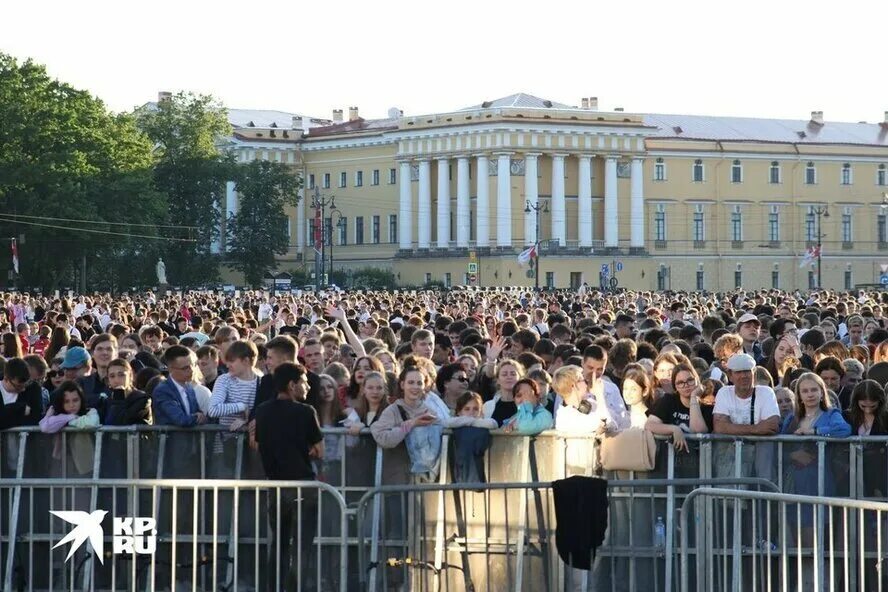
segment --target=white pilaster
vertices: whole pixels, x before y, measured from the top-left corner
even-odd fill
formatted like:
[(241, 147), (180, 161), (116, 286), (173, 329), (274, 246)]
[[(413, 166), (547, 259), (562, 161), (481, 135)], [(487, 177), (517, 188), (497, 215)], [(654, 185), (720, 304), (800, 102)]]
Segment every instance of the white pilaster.
[(604, 214), (605, 246), (614, 248), (618, 247), (618, 204), (617, 181), (617, 159), (613, 156), (607, 156), (605, 166), (605, 181)]
[(429, 159), (419, 160), (419, 189), (418, 210), (417, 214), (418, 220), (418, 248), (423, 249), (430, 249), (431, 239), (431, 196), (430, 173), (430, 163)]
[(502, 247), (511, 247), (512, 230), (511, 209), (511, 190), (510, 153), (498, 153), (497, 159), (497, 246)]
[(411, 168), (409, 161), (401, 161), (399, 175), (399, 192), (400, 196), (398, 228), (399, 238), (399, 248), (403, 250), (410, 250), (412, 247), (412, 232), (413, 228), (412, 207)]
[(469, 245), (470, 231), (470, 190), (469, 167), (469, 157), (463, 156), (457, 158), (457, 207), (456, 226), (457, 248), (467, 248)]
[(438, 158), (437, 164), (437, 247), (441, 249), (445, 249), (449, 247), (450, 237), (450, 193), (449, 170), (449, 158)]
[[(538, 161), (539, 153), (525, 153), (525, 168), (524, 191), (526, 200), (533, 206), (538, 204), (539, 200), (538, 189)], [(529, 212), (525, 211), (524, 240), (524, 245), (532, 245), (540, 238), (536, 236), (536, 218), (537, 214), (532, 208)]]
[(579, 163), (578, 170), (578, 235), (580, 247), (592, 247), (592, 236), (593, 232), (591, 188), (591, 155), (581, 155), (577, 158)]
[(643, 184), (643, 158), (633, 158), (631, 163), (630, 174), (630, 203), (631, 211), (630, 218), (631, 228), (630, 247), (635, 248), (644, 248), (644, 207)]
[(476, 220), (477, 225), (476, 236), (476, 243), (478, 247), (489, 247), (490, 224), (489, 217), (489, 172), (488, 157), (482, 154), (477, 156), (477, 173), (476, 177), (477, 187)]
[(558, 245), (562, 247), (566, 246), (566, 214), (564, 178), (565, 174), (565, 154), (552, 154), (552, 197), (551, 220), (551, 232), (552, 238), (558, 241)]
[[(225, 219), (226, 221), (237, 214), (238, 208), (238, 195), (236, 189), (236, 185), (234, 181), (228, 181), (226, 184), (226, 202)], [(227, 251), (227, 236), (225, 242)]]

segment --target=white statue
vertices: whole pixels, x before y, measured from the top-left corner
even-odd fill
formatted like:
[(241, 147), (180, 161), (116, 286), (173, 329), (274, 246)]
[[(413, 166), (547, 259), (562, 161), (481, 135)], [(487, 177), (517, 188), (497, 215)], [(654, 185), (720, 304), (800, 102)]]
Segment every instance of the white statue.
[(159, 285), (167, 285), (166, 268), (162, 258), (159, 258), (156, 267), (156, 272), (157, 278)]

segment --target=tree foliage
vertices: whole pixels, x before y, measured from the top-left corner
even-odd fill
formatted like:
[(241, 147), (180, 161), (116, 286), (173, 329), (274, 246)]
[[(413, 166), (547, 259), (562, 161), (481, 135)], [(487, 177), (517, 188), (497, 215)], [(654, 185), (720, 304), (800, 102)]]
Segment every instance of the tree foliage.
[[(136, 256), (152, 240), (127, 236), (133, 234), (156, 236), (154, 224), (166, 209), (165, 195), (152, 186), (153, 155), (151, 142), (136, 126), (133, 116), (112, 114), (98, 98), (50, 77), (44, 67), (29, 60), (21, 63), (10, 56), (0, 53), (0, 222), (0, 237), (20, 237), (21, 284), (49, 289), (71, 282), (73, 271), (80, 268), (84, 258), (89, 262), (104, 258), (115, 262), (107, 271), (113, 275), (123, 268), (122, 262)], [(79, 220), (108, 222), (104, 224), (86, 223)]]
[(211, 96), (178, 93), (171, 98), (140, 110), (137, 115), (139, 126), (154, 143), (157, 162), (154, 171), (154, 182), (157, 189), (168, 196), (168, 206), (163, 224), (194, 226), (189, 235), (195, 242), (185, 244), (168, 242), (160, 245), (155, 255), (163, 257), (167, 264), (167, 274), (171, 283), (182, 285), (196, 285), (217, 281), (219, 257), (211, 253), (211, 245), (219, 236), (218, 228), (222, 219), (221, 204), (225, 194), (225, 183), (231, 179), (235, 167), (232, 158), (220, 150), (219, 139), (231, 134), (226, 109)]
[(254, 161), (237, 167), (236, 184), (238, 195), (238, 212), (227, 220), (226, 230), (228, 253), (228, 263), (234, 268), (244, 273), (247, 285), (258, 286), (266, 272), (276, 267), (276, 257), (287, 253), (290, 241), (288, 228), (289, 220), (285, 212), (287, 206), (298, 206), (298, 191), (303, 181), (284, 164), (265, 161)]

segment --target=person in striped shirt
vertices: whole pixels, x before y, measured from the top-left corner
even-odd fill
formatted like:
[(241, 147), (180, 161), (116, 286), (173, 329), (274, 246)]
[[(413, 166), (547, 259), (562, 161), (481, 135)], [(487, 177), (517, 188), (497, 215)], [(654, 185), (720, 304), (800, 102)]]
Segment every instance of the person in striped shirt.
[[(220, 425), (226, 426), (232, 432), (238, 431), (245, 426), (248, 415), (254, 404), (261, 376), (255, 368), (258, 352), (255, 344), (246, 340), (238, 340), (230, 344), (225, 354), (225, 361), (229, 372), (220, 375), (215, 382), (209, 404), (208, 415), (212, 418), (218, 418)], [(217, 441), (213, 449), (215, 453), (222, 452), (223, 444)], [(226, 447), (234, 439), (230, 437), (223, 437)]]

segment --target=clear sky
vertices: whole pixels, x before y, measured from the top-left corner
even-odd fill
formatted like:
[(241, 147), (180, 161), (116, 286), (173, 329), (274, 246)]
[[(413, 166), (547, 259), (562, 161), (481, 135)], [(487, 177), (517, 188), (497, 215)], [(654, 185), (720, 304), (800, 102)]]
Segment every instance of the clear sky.
[(7, 1), (0, 17), (0, 51), (45, 63), (51, 74), (101, 97), (113, 110), (126, 110), (156, 98), (158, 90), (209, 92), (229, 107), (277, 109), (330, 118), (332, 109), (358, 106), (364, 118), (381, 117), (394, 105), (409, 114), (448, 111), (519, 91), (578, 106), (581, 96), (598, 96), (601, 109), (620, 107), (636, 112), (708, 114), (808, 119), (812, 110), (824, 110), (826, 120), (879, 122), (888, 108), (888, 69), (886, 65), (885, 4), (876, 1), (808, 2), (781, 0), (733, 2), (641, 1), (486, 2), (482, 0), (341, 2), (164, 0), (132, 1), (69, 0)]

